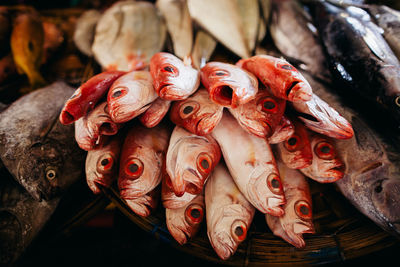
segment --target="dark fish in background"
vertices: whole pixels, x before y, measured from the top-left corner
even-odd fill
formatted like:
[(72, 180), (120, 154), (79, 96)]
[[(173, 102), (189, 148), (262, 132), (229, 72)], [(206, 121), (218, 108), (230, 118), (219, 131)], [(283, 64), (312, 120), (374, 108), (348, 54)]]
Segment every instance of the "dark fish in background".
[(16, 74), (16, 67), (13, 58), (11, 54), (9, 54), (0, 59), (0, 84), (6, 81), (15, 74)]
[(12, 26), (11, 23), (9, 11), (8, 11), (7, 7), (0, 7), (0, 57), (4, 56), (9, 52), (10, 48), (10, 42), (9, 40)]
[(73, 93), (74, 89), (62, 82), (56, 82), (44, 88), (35, 91), (18, 99), (0, 114), (0, 157), (6, 167), (14, 177), (36, 200), (51, 199), (58, 195), (72, 184), (83, 173), (84, 153), (77, 145), (74, 139), (74, 129), (73, 125), (64, 126), (57, 120), (61, 110), (67, 98)]

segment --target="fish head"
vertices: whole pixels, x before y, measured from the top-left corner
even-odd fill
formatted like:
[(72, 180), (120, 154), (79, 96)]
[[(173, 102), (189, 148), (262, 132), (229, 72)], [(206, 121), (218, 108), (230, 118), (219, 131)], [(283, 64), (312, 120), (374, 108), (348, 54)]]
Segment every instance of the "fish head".
[(192, 201), (197, 195), (192, 194), (185, 192), (182, 196), (178, 197), (175, 195), (171, 181), (172, 180), (168, 177), (168, 173), (163, 175), (162, 183), (161, 196), (164, 208), (169, 209), (178, 209), (184, 207), (187, 203)]
[(182, 245), (188, 242), (198, 231), (203, 220), (205, 213), (204, 195), (197, 195), (194, 199), (190, 201), (184, 206), (180, 208), (174, 209), (166, 209), (166, 220), (168, 229), (170, 233), (178, 243)]
[(155, 188), (155, 189), (151, 191), (144, 195), (140, 196), (136, 198), (125, 199), (126, 202), (130, 209), (140, 216), (145, 217), (149, 216), (151, 213), (157, 206), (159, 199), (160, 192), (159, 188)]
[(191, 132), (198, 135), (206, 135), (212, 132), (212, 131), (222, 118), (223, 111), (223, 107), (211, 101), (209, 97), (208, 93), (205, 88), (200, 88), (199, 90), (187, 99), (179, 101), (174, 102), (172, 105), (170, 115), (171, 121), (178, 125), (179, 125)]
[(92, 132), (96, 133), (96, 135), (115, 135), (118, 131), (120, 127), (121, 126), (113, 121), (112, 122), (111, 116), (110, 118), (107, 102), (103, 102), (95, 107), (95, 109), (91, 111), (87, 117), (86, 124), (87, 122), (87, 127), (91, 129), (91, 133)]
[(235, 253), (239, 244), (245, 240), (246, 238), (249, 227), (254, 214), (254, 210), (252, 211), (239, 204), (231, 204), (220, 207), (215, 213), (217, 216), (210, 218), (211, 223), (208, 223), (207, 232), (211, 245), (221, 259), (225, 260)]
[[(82, 94), (81, 87), (79, 87), (65, 103), (63, 110), (61, 111), (59, 119), (61, 123), (65, 125), (73, 123), (76, 119), (80, 117), (82, 112), (80, 103)], [(85, 114), (88, 110), (90, 106), (86, 106), (88, 107), (84, 112)]]
[(107, 98), (108, 110), (112, 120), (117, 123), (122, 123), (128, 121), (144, 112), (150, 107), (151, 103), (144, 102), (148, 98), (148, 94), (150, 94), (154, 91), (150, 74), (146, 71), (134, 71), (126, 74), (117, 79), (112, 85), (109, 90)]
[(167, 100), (180, 100), (186, 98), (196, 90), (200, 83), (200, 76), (199, 71), (193, 68), (190, 64), (186, 64), (177, 57), (169, 53), (159, 52), (152, 57), (150, 61), (150, 72), (152, 76), (154, 88), (160, 97)]
[(254, 75), (244, 70), (237, 66), (231, 64), (218, 62), (208, 62), (201, 70), (201, 82), (208, 90), (211, 100), (220, 105), (235, 108), (250, 101), (250, 100), (254, 98), (258, 90), (258, 80)]
[(268, 142), (271, 144), (277, 144), (286, 140), (291, 136), (293, 135), (295, 131), (293, 123), (287, 117), (283, 116), (282, 116), (281, 120), (278, 125), (275, 129), (274, 133), (268, 138)]

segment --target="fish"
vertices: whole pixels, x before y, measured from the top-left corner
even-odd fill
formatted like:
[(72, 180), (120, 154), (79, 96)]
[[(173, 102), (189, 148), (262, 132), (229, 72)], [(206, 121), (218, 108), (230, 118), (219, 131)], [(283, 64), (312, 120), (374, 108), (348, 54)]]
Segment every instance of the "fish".
[(309, 185), (307, 179), (300, 171), (292, 169), (285, 165), (283, 162), (277, 161), (278, 166), (287, 202), (283, 207), (285, 212), (283, 216), (279, 217), (272, 216), (268, 214), (265, 216), (267, 224), (274, 235), (281, 237), (283, 239), (297, 248), (304, 248), (306, 244), (302, 234), (310, 234), (315, 233), (315, 231), (312, 219), (312, 200)]
[(54, 23), (49, 21), (43, 21), (42, 23), (44, 35), (43, 49), (43, 53), (42, 64), (44, 64), (48, 62), (51, 58), (57, 51), (60, 48), (64, 41), (64, 34), (61, 28)]
[(165, 24), (157, 9), (153, 3), (142, 1), (131, 1), (119, 1), (115, 3), (110, 7), (106, 9), (98, 21), (96, 27), (94, 39), (92, 46), (94, 57), (104, 70), (113, 70), (130, 71), (135, 70), (149, 64), (150, 58), (155, 54), (163, 49), (167, 32)]
[(86, 181), (91, 191), (95, 194), (100, 194), (102, 191), (101, 186), (109, 188), (113, 182), (117, 179), (118, 175), (119, 165), (119, 161), (122, 139), (120, 135), (114, 135), (103, 142), (99, 147), (88, 152), (86, 157), (85, 166)]
[(162, 204), (165, 209), (181, 209), (190, 203), (195, 198), (199, 195), (203, 194), (203, 190), (200, 194), (193, 194), (186, 192), (181, 196), (178, 197), (174, 192), (173, 187), (171, 180), (168, 176), (164, 169), (163, 177), (162, 175), (161, 192), (161, 196)]
[(0, 59), (0, 84), (1, 84), (8, 80), (17, 73), (16, 67), (14, 62), (12, 54), (9, 54)]
[(160, 52), (153, 55), (150, 60), (150, 71), (153, 81), (153, 86), (158, 95), (165, 100), (180, 100), (185, 99), (195, 92), (199, 86), (200, 82), (200, 75), (199, 71), (191, 66), (191, 61), (187, 59), (183, 61), (171, 53), (164, 52)]
[(258, 137), (249, 133), (240, 126), (236, 120), (228, 111), (224, 111), (223, 117), (220, 122), (211, 134), (215, 139), (221, 148), (222, 154), (229, 171), (239, 189), (249, 202), (258, 210), (263, 213), (268, 213), (274, 216), (281, 216), (284, 212), (281, 206), (285, 203), (285, 198), (275, 160), (271, 148), (266, 139)]
[(124, 123), (138, 116), (146, 111), (151, 106), (152, 102), (158, 98), (158, 96), (152, 85), (152, 78), (149, 71), (133, 71), (127, 73), (116, 80), (112, 85), (108, 92), (107, 101), (110, 115), (113, 121), (117, 123)]
[(259, 4), (258, 0), (236, 0), (236, 5), (237, 3), (239, 13), (242, 23), (242, 27), (248, 50), (251, 52), (255, 49), (259, 29), (260, 17), (260, 11)]
[(55, 82), (43, 88), (34, 91), (19, 98), (0, 114), (0, 159), (13, 176), (35, 200), (49, 200), (63, 194), (67, 189), (82, 173), (82, 166), (85, 156), (74, 140), (74, 130), (73, 125), (62, 125), (57, 118), (63, 105), (74, 89), (63, 82)]
[(194, 68), (200, 69), (208, 62), (212, 55), (217, 45), (217, 41), (209, 34), (206, 32), (202, 30), (198, 30), (195, 35), (195, 42), (194, 40), (193, 48), (191, 53), (191, 57), (193, 64)]
[(372, 22), (367, 22), (357, 17), (352, 16), (348, 9), (343, 9), (324, 2), (325, 3), (313, 3), (313, 17), (329, 59), (331, 72), (336, 81), (338, 92), (342, 92), (339, 88), (346, 88), (345, 93), (351, 93), (356, 97), (361, 97), (365, 102), (369, 103), (368, 108), (372, 107), (382, 112), (386, 112), (388, 116), (393, 118), (398, 123), (400, 120), (400, 66), (398, 60), (376, 27), (371, 26)]
[(293, 123), (287, 117), (283, 115), (280, 122), (277, 127), (276, 127), (274, 132), (268, 139), (268, 143), (271, 144), (277, 144), (284, 141), (294, 134), (295, 129)]
[(192, 238), (197, 234), (200, 229), (201, 224), (205, 216), (206, 209), (205, 208), (204, 197), (203, 193), (195, 196), (192, 200), (188, 202), (182, 207), (174, 209), (166, 208), (165, 209), (166, 224), (168, 229), (170, 233), (177, 242), (181, 245), (185, 244)]
[(272, 93), (277, 97), (294, 102), (310, 101), (312, 94), (312, 88), (308, 82), (297, 69), (284, 59), (266, 55), (257, 55), (249, 58), (239, 60), (236, 65), (253, 74), (268, 88), (270, 88)]
[(175, 126), (170, 138), (166, 158), (166, 171), (169, 179), (168, 183), (172, 185), (173, 190), (177, 197), (181, 196), (186, 192), (193, 194), (199, 194), (203, 189), (206, 181), (214, 168), (221, 158), (221, 151), (216, 141), (210, 135), (200, 136), (193, 134), (178, 126)]
[(259, 90), (254, 99), (247, 103), (239, 106), (236, 108), (227, 108), (230, 112), (244, 129), (257, 136), (263, 138), (267, 138), (271, 136), (280, 122), (285, 111), (286, 105), (286, 100), (278, 98), (271, 94), (267, 88), (263, 90)]
[(166, 115), (168, 112), (171, 105), (172, 101), (161, 99), (163, 98), (158, 98), (152, 102), (150, 106), (144, 113), (139, 116), (139, 119), (142, 124), (148, 128), (150, 128), (154, 127), (159, 124)]
[(107, 93), (112, 84), (122, 75), (126, 74), (126, 72), (118, 71), (109, 71), (100, 73), (92, 77), (87, 81), (80, 86), (65, 103), (60, 114), (59, 120), (62, 124), (67, 125), (72, 123), (84, 116), (91, 110), (95, 107), (95, 106)]
[(280, 143), (276, 145), (276, 149), (278, 153), (280, 159), (284, 164), (290, 168), (295, 169), (301, 169), (310, 166), (313, 162), (313, 152), (312, 152), (310, 135), (304, 125), (300, 121), (296, 120), (292, 120), (294, 127), (294, 131), (293, 135), (289, 136), (285, 141)]
[(272, 8), (273, 10), (269, 27), (273, 41), (281, 53), (287, 57), (293, 58), (300, 63), (301, 67), (317, 77), (329, 81), (331, 80), (331, 76), (323, 49), (319, 39), (318, 32), (314, 25), (310, 16), (298, 1), (272, 1)]
[(310, 136), (311, 149), (313, 155), (312, 160), (312, 164), (299, 170), (308, 177), (318, 182), (323, 183), (331, 183), (343, 178), (346, 169), (345, 165), (339, 156), (335, 147), (335, 143), (328, 137), (318, 134), (314, 134)]
[(160, 189), (161, 188), (157, 187), (151, 191), (143, 195), (136, 198), (134, 198), (124, 199), (129, 208), (138, 215), (142, 217), (148, 217), (156, 208), (158, 204), (160, 196)]
[(255, 98), (258, 91), (258, 81), (256, 77), (250, 73), (232, 64), (213, 61), (214, 62), (208, 62), (205, 66), (201, 68), (200, 77), (201, 75), (201, 82), (208, 91), (210, 96), (210, 99), (216, 103), (228, 107), (235, 108), (248, 102)]
[(168, 32), (172, 40), (174, 54), (178, 57), (182, 59), (190, 54), (192, 50), (193, 42), (193, 27), (192, 22), (186, 0), (157, 0), (155, 4), (157, 9), (160, 11), (165, 21)]
[(107, 102), (103, 102), (98, 105), (86, 115), (75, 122), (75, 139), (79, 147), (84, 150), (89, 151), (95, 149), (101, 142), (100, 140), (106, 135), (115, 135), (122, 126), (122, 124), (118, 124), (113, 121), (108, 113), (108, 109)]
[(195, 22), (208, 32), (223, 45), (238, 56), (242, 58), (246, 58), (250, 57), (250, 52), (247, 44), (242, 22), (239, 11), (239, 7), (235, 1), (225, 0), (218, 1), (204, 0), (200, 2), (195, 0), (187, 0), (187, 3), (191, 17)]
[(223, 110), (223, 106), (217, 104), (211, 101), (207, 91), (203, 86), (192, 95), (188, 98), (184, 100), (178, 101), (174, 101), (172, 104), (170, 114), (170, 120), (175, 124), (186, 129), (188, 131), (194, 134), (202, 136), (210, 134), (222, 118)]
[(0, 266), (14, 266), (18, 260), (39, 234), (54, 212), (60, 201), (60, 197), (54, 198), (48, 201), (37, 201), (30, 196), (30, 194), (13, 179), (12, 175), (5, 170), (1, 170), (0, 187), (0, 235), (1, 239), (0, 246)]
[(10, 47), (10, 41), (9, 43), (12, 27), (12, 23), (10, 13), (7, 7), (3, 6), (1, 7), (0, 8), (0, 57), (4, 57), (5, 56), (9, 53)]
[(122, 145), (120, 160), (118, 180), (118, 186), (121, 197), (129, 203), (129, 199), (134, 199), (145, 195), (151, 191), (159, 185), (162, 179), (163, 167), (165, 164), (165, 158), (171, 133), (166, 125), (161, 124), (151, 128), (147, 128), (138, 123), (133, 125), (128, 131)]
[(240, 191), (234, 181), (225, 164), (219, 163), (213, 172), (205, 187), (206, 220), (207, 224), (207, 235), (214, 250), (221, 259), (226, 260), (236, 252), (238, 245), (246, 239), (248, 230), (252, 222), (255, 213), (255, 209), (252, 205)]
[(31, 88), (34, 89), (47, 85), (45, 80), (40, 72), (40, 68), (42, 64), (44, 39), (44, 32), (42, 22), (39, 15), (36, 11), (18, 13), (14, 19), (10, 42), (13, 58), (19, 74), (26, 74), (28, 78)]
[(102, 14), (101, 12), (95, 9), (90, 9), (83, 12), (79, 17), (76, 22), (74, 31), (73, 36), (73, 42), (80, 52), (89, 57), (93, 56), (92, 46), (94, 39), (95, 34), (96, 26)]

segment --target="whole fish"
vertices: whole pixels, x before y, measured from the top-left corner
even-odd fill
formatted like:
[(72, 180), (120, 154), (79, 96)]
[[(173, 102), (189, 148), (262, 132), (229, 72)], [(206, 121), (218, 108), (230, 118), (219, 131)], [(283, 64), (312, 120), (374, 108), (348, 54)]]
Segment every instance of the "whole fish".
[(135, 212), (136, 214), (140, 216), (145, 217), (149, 216), (156, 208), (158, 204), (160, 196), (160, 189), (161, 188), (157, 187), (151, 191), (141, 196), (134, 198), (130, 198), (124, 199), (131, 210)]
[(303, 234), (308, 233), (315, 233), (312, 218), (312, 200), (308, 183), (305, 177), (297, 170), (289, 168), (282, 162), (277, 162), (283, 185), (283, 189), (286, 197), (286, 203), (283, 207), (285, 212), (283, 216), (279, 217), (272, 216), (267, 214), (266, 217), (266, 221), (272, 232), (297, 248), (304, 248), (306, 244), (303, 237)]
[(301, 62), (301, 68), (306, 70), (318, 77), (323, 79), (330, 80), (330, 74), (326, 58), (316, 29), (312, 22), (312, 18), (306, 13), (304, 9), (298, 1), (272, 1), (272, 8), (273, 10), (269, 27), (273, 41), (282, 54), (288, 57), (293, 58), (300, 62)]
[(174, 209), (166, 208), (165, 210), (166, 224), (168, 229), (170, 233), (179, 244), (182, 245), (188, 242), (192, 237), (196, 235), (200, 228), (202, 222), (205, 215), (205, 210), (204, 195), (200, 194), (194, 197), (191, 201), (189, 201), (182, 207)]
[(226, 164), (236, 184), (242, 193), (253, 206), (263, 213), (268, 213), (275, 216), (281, 216), (284, 212), (281, 206), (285, 203), (285, 198), (283, 192), (278, 170), (270, 147), (266, 139), (258, 137), (247, 132), (239, 125), (233, 116), (225, 111), (223, 118), (211, 134), (217, 141), (220, 146)]
[(295, 130), (292, 122), (286, 116), (282, 116), (281, 120), (277, 127), (276, 127), (274, 132), (268, 139), (268, 143), (271, 144), (277, 144), (286, 140), (292, 135), (293, 135)]
[(118, 175), (119, 160), (121, 147), (122, 142), (120, 136), (116, 135), (109, 138), (103, 142), (101, 146), (95, 149), (88, 152), (86, 158), (85, 166), (86, 180), (89, 187), (95, 194), (101, 193), (101, 188), (98, 186), (110, 187), (113, 182), (117, 179)]
[(285, 60), (271, 56), (265, 55), (258, 55), (250, 58), (239, 60), (236, 65), (252, 73), (268, 88), (270, 88), (272, 93), (276, 96), (280, 98), (295, 102), (307, 101), (311, 99), (312, 94), (312, 90), (310, 85), (300, 72)]
[(305, 127), (302, 123), (296, 120), (292, 120), (294, 127), (294, 131), (293, 135), (289, 136), (284, 142), (277, 144), (276, 148), (279, 156), (281, 160), (284, 164), (290, 168), (295, 169), (299, 169), (307, 167), (311, 165), (313, 160), (313, 154), (311, 148), (310, 136)]
[(345, 165), (338, 155), (337, 150), (333, 141), (328, 137), (317, 134), (313, 134), (310, 138), (311, 142), (311, 147), (313, 155), (312, 160), (312, 164), (299, 170), (308, 177), (321, 183), (331, 183), (343, 178), (346, 169)]
[(222, 117), (223, 111), (223, 106), (219, 105), (215, 103), (210, 100), (209, 95), (207, 91), (203, 86), (192, 95), (188, 98), (184, 100), (179, 101), (175, 101), (172, 105), (170, 113), (170, 118), (172, 122), (179, 126), (184, 128), (194, 134), (199, 135), (206, 135), (212, 132), (215, 127), (219, 122)]
[(100, 143), (100, 139), (105, 135), (115, 135), (122, 126), (122, 124), (118, 124), (113, 121), (108, 113), (107, 101), (99, 104), (92, 110), (86, 115), (75, 122), (75, 139), (80, 148), (87, 151), (94, 149)]
[(13, 29), (11, 35), (11, 48), (14, 60), (18, 73), (27, 75), (30, 84), (33, 89), (35, 89), (46, 84), (46, 82), (40, 72), (40, 67), (42, 63), (44, 38), (44, 32), (42, 22), (39, 15), (36, 11), (28, 11), (19, 14), (14, 18)]
[(157, 98), (144, 113), (139, 116), (139, 119), (142, 124), (148, 128), (151, 128), (159, 124), (168, 112), (172, 101), (161, 99), (163, 98)]
[(95, 107), (95, 106), (107, 93), (110, 87), (118, 78), (126, 73), (121, 71), (111, 71), (109, 72), (103, 72), (94, 76), (80, 86), (74, 93), (66, 102), (60, 114), (60, 122), (65, 125), (70, 124), (87, 114), (91, 110)]
[(205, 190), (206, 217), (207, 223), (207, 234), (211, 244), (215, 251), (221, 259), (225, 260), (235, 253), (239, 244), (245, 240), (255, 213), (255, 209), (238, 188), (229, 172), (224, 164), (220, 163), (216, 167), (206, 185)]
[(199, 71), (191, 66), (191, 61), (187, 58), (183, 61), (174, 55), (166, 52), (159, 52), (152, 56), (150, 62), (150, 73), (152, 77), (154, 89), (160, 97), (167, 100), (181, 100), (186, 98), (195, 92), (199, 86), (200, 82), (200, 76)]
[(185, 191), (183, 195), (178, 197), (174, 192), (173, 187), (171, 180), (168, 176), (168, 174), (164, 173), (163, 176), (162, 183), (161, 196), (163, 207), (166, 209), (180, 209), (185, 206), (200, 194), (191, 194)]
[(152, 77), (148, 71), (132, 71), (122, 76), (115, 81), (108, 92), (107, 100), (109, 109), (109, 113), (113, 121), (119, 123), (126, 122), (145, 112), (150, 107), (152, 102), (157, 99), (158, 96), (152, 85)]
[(172, 41), (174, 54), (180, 58), (183, 58), (191, 54), (193, 43), (193, 29), (192, 22), (186, 0), (157, 0), (156, 5), (157, 9), (161, 12), (163, 17), (165, 21), (168, 32), (171, 37)]
[(58, 197), (48, 201), (35, 201), (19, 184), (15, 182), (10, 174), (5, 170), (1, 170), (0, 187), (0, 266), (14, 266), (16, 262), (32, 242), (38, 235), (55, 210), (60, 200)]
[(128, 131), (122, 146), (120, 158), (120, 163), (118, 181), (118, 185), (121, 198), (128, 202), (132, 199), (143, 196), (151, 191), (160, 184), (162, 178), (163, 168), (165, 161), (165, 157), (167, 150), (170, 133), (169, 129), (164, 125), (159, 125), (153, 128), (147, 128), (139, 124), (135, 124)]
[(172, 186), (173, 190), (177, 196), (181, 196), (186, 192), (193, 194), (199, 194), (203, 189), (205, 183), (210, 174), (220, 160), (221, 154), (220, 149), (216, 141), (210, 135), (200, 136), (193, 134), (178, 126), (175, 126), (171, 136), (166, 157), (166, 171), (169, 177), (169, 182)]
[(4, 111), (0, 115), (0, 159), (18, 182), (37, 200), (45, 199), (49, 200), (61, 194), (82, 174), (82, 164), (84, 160), (84, 153), (77, 145), (74, 139), (74, 130), (73, 125), (66, 126), (59, 123), (58, 118), (59, 112), (68, 97), (74, 90), (63, 82), (56, 82), (46, 87), (25, 95), (14, 102)]
[(95, 35), (92, 49), (95, 58), (104, 70), (116, 70), (131, 71), (149, 63), (151, 57), (156, 53), (161, 51), (164, 46), (166, 35), (166, 27), (154, 4), (149, 2), (127, 0), (129, 1), (119, 1), (115, 3), (104, 12), (97, 23)]
[(81, 52), (87, 56), (93, 56), (92, 46), (94, 39), (95, 31), (97, 23), (101, 16), (101, 12), (95, 9), (91, 9), (82, 13), (76, 22), (74, 31), (73, 38), (74, 43), (79, 50)]
[(208, 62), (212, 55), (217, 45), (217, 41), (209, 34), (206, 32), (202, 30), (197, 30), (196, 35), (191, 55), (194, 67), (198, 69), (200, 69)]
[(219, 62), (210, 62), (201, 68), (201, 81), (205, 88), (208, 90), (211, 100), (220, 105), (235, 108), (250, 101), (250, 100), (254, 99), (258, 91), (258, 82), (256, 77), (250, 73), (232, 64)]
[(314, 12), (314, 19), (321, 36), (322, 41), (329, 56), (331, 68), (333, 74), (341, 88), (345, 88), (350, 91), (363, 98), (383, 111), (387, 111), (389, 115), (400, 122), (400, 64), (388, 45), (375, 26), (371, 26), (372, 22), (367, 22), (357, 16), (353, 16), (349, 11), (332, 5), (328, 3), (317, 2), (312, 5)]
[(270, 137), (274, 132), (276, 128), (280, 122), (285, 111), (286, 105), (286, 100), (278, 98), (271, 94), (268, 89), (264, 88), (264, 90), (259, 90), (254, 99), (247, 103), (239, 106), (236, 108), (228, 108), (230, 112), (236, 119), (243, 128), (253, 134), (259, 137), (266, 138)]

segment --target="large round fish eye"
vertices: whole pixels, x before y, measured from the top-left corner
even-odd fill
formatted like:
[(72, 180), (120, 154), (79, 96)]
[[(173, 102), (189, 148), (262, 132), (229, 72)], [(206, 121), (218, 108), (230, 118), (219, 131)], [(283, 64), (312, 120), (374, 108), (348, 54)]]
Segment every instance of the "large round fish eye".
[(121, 87), (117, 87), (113, 89), (111, 96), (111, 98), (119, 98), (127, 94), (128, 91), (126, 87), (122, 86)]
[(329, 143), (325, 141), (322, 141), (315, 145), (314, 151), (317, 156), (322, 159), (327, 160), (331, 160), (335, 158), (336, 156), (336, 151), (334, 147)]
[(201, 205), (197, 204), (192, 204), (188, 206), (185, 211), (185, 217), (187, 222), (191, 224), (196, 224), (200, 223), (203, 219), (204, 213), (203, 208)]
[(301, 139), (298, 135), (294, 134), (286, 140), (284, 142), (284, 146), (289, 152), (293, 152), (301, 148), (301, 143), (302, 145)]
[(180, 110), (179, 108), (179, 113), (181, 118), (184, 119), (188, 118), (194, 114), (198, 111), (200, 107), (198, 103), (193, 101), (189, 101), (181, 105)]
[(267, 97), (262, 99), (261, 99), (258, 104), (261, 106), (261, 110), (264, 112), (269, 113), (274, 113), (278, 112), (278, 104), (275, 99), (271, 98), (272, 97)]
[(212, 75), (215, 76), (228, 76), (229, 74), (230, 73), (225, 70), (220, 70), (222, 69), (214, 71)]
[(54, 180), (57, 176), (57, 174), (56, 170), (55, 170), (51, 168), (50, 168), (46, 170), (46, 178), (49, 180)]
[(312, 215), (312, 211), (311, 207), (308, 202), (307, 202), (303, 200), (300, 200), (295, 203), (294, 208), (296, 213), (300, 218), (307, 219), (311, 219)]
[(210, 173), (212, 165), (213, 162), (211, 157), (207, 154), (205, 153), (201, 153), (197, 158), (197, 166), (200, 171), (207, 174)]
[(267, 178), (267, 185), (268, 187), (271, 191), (272, 192), (276, 194), (282, 193), (283, 190), (279, 175), (275, 174), (276, 173), (271, 173)]
[(112, 170), (114, 162), (112, 155), (108, 154), (104, 154), (106, 155), (102, 155), (98, 160), (97, 165), (97, 169), (100, 173), (104, 172), (108, 172), (108, 171)]
[(238, 242), (243, 242), (241, 241), (245, 240), (247, 233), (247, 226), (244, 221), (239, 220), (235, 220), (232, 225), (231, 228), (231, 234), (234, 239)]
[(135, 158), (128, 161), (128, 162), (125, 166), (125, 173), (132, 178), (135, 179), (139, 178), (140, 176), (143, 172), (144, 166), (141, 160)]

